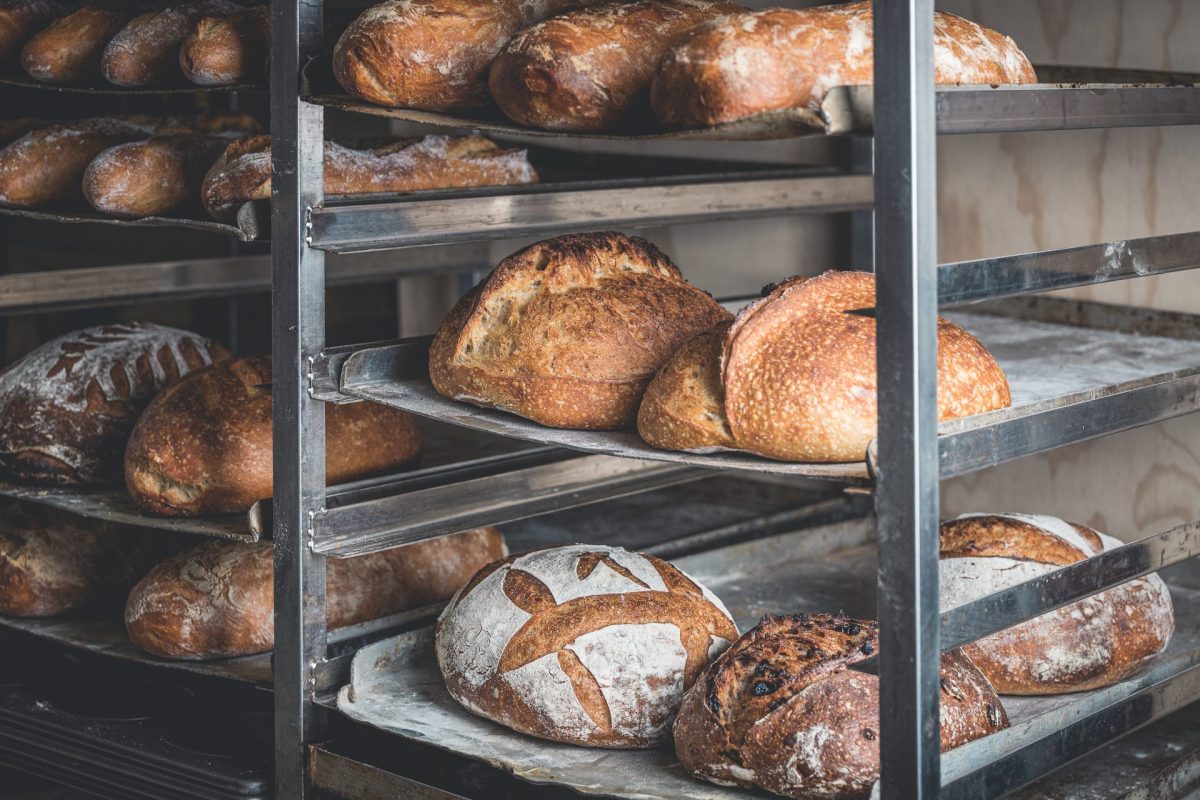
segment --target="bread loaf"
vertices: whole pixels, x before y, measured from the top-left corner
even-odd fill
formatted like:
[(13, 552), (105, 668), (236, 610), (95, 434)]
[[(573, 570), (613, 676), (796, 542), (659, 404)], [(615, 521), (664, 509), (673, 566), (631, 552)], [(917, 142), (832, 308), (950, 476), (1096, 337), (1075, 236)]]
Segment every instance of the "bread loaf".
[(489, 91), (503, 112), (515, 121), (533, 127), (564, 131), (597, 132), (609, 130), (637, 114), (649, 118), (649, 89), (656, 68), (665, 51), (688, 31), (701, 23), (738, 10), (739, 6), (706, 0), (643, 0), (631, 3), (609, 3), (550, 18), (515, 35), (493, 61), (489, 75)]
[[(729, 122), (767, 111), (804, 107), (818, 111), (829, 89), (841, 85), (861, 85), (873, 83), (873, 19), (870, 1), (802, 9), (775, 8), (746, 12), (699, 26), (664, 55), (652, 84), (651, 102), (658, 119), (669, 128), (698, 128)], [(1027, 58), (1010, 38), (947, 12), (935, 12), (935, 80), (940, 84), (1032, 84), (1038, 80)]]
[[(407, 192), (432, 189), (537, 183), (538, 177), (524, 150), (503, 149), (483, 136), (450, 137), (431, 135), (419, 140), (400, 140), (387, 145), (370, 149), (355, 149), (327, 141), (324, 150), (325, 192), (330, 195)], [(203, 204), (214, 219), (227, 220), (234, 218), (239, 207), (248, 201), (269, 199), (271, 194), (270, 136), (261, 136), (232, 143), (211, 168), (203, 184)]]
[(107, 43), (124, 25), (128, 19), (128, 13), (116, 5), (96, 4), (84, 6), (78, 10), (58, 19), (45, 29), (28, 40), (22, 49), (22, 65), (26, 73), (35, 80), (46, 83), (63, 84), (77, 83), (99, 78), (101, 55)]
[(73, 0), (10, 0), (0, 8), (0, 61), (6, 62), (17, 54), (28, 39), (42, 27), (54, 19), (70, 12), (78, 4)]
[(0, 120), (0, 149), (33, 131), (47, 126), (49, 123), (46, 119), (31, 117)]
[[(1167, 648), (1174, 629), (1173, 606), (1168, 588), (1155, 574), (1119, 586), (972, 643), (964, 648), (1001, 694), (1038, 695), (1082, 691), (1110, 685), (1136, 674)], [(972, 514), (944, 523), (941, 528), (940, 598), (944, 611), (1123, 545), (1120, 541), (1083, 526), (1052, 517), (1015, 514)]]
[(27, 482), (69, 484), (108, 482), (120, 479), (122, 454), (133, 424), (150, 398), (169, 381), (225, 357), (225, 349), (195, 334), (151, 324), (120, 323), (81, 330), (47, 342), (0, 373), (0, 466), (9, 478)]
[(122, 603), (135, 582), (175, 547), (173, 540), (161, 532), (130, 531), (95, 520), (87, 520), (48, 508), (8, 501), (0, 502), (0, 614), (21, 617), (47, 617), (98, 604)]
[(534, 244), (507, 258), (453, 308), (436, 333), (430, 351), (430, 379), (440, 394), (486, 407), (496, 407), (555, 428), (614, 429), (632, 425), (645, 387), (656, 370), (683, 342), (730, 317), (710, 296), (687, 283), (670, 259), (645, 239), (610, 232), (564, 236)]
[(270, 41), (269, 6), (260, 5), (232, 15), (204, 17), (198, 20), (193, 30), (182, 42), (179, 52), (179, 64), (186, 78), (193, 83), (204, 86), (222, 86), (261, 81), (266, 79)]
[[(175, 659), (212, 659), (266, 652), (273, 648), (273, 552), (271, 542), (243, 543), (211, 541), (156, 565), (129, 594), (124, 618), (133, 644), (156, 656)], [(444, 601), (480, 567), (506, 554), (503, 536), (494, 528), (481, 528), (366, 556), (326, 560), (328, 627), (337, 628)]]
[[(762, 789), (796, 799), (866, 800), (880, 771), (878, 734), (879, 718), (878, 677), (847, 668), (872, 656), (879, 649), (878, 623), (825, 614), (766, 616), (709, 667), (687, 693), (674, 726), (675, 749), (680, 762), (692, 774), (716, 783)], [(940, 721), (941, 747), (943, 752), (1008, 727), (1007, 714), (984, 676), (960, 650), (944, 652), (941, 661)]]
[[(639, 433), (649, 444), (666, 449), (703, 450), (730, 445), (777, 460), (809, 462), (845, 462), (862, 460), (877, 429), (875, 319), (847, 312), (875, 307), (875, 281), (870, 273), (830, 272), (813, 279), (793, 278), (774, 287), (760, 300), (744, 309), (724, 334), (718, 366), (714, 364), (716, 345), (681, 350), (652, 382), (638, 420)], [(949, 321), (938, 319), (938, 408), (941, 421), (1007, 407), (1011, 402), (1008, 384), (998, 364), (978, 340)], [(684, 380), (689, 371), (710, 376), (707, 380)], [(713, 376), (720, 372), (720, 392)]]
[(487, 103), (487, 71), (493, 59), (509, 39), (520, 30), (551, 15), (594, 4), (600, 0), (386, 0), (362, 13), (346, 30), (336, 44), (333, 55), (333, 70), (338, 81), (349, 94), (380, 105), (441, 111), (479, 108)]
[(243, 7), (230, 0), (200, 0), (146, 13), (134, 18), (109, 41), (102, 54), (101, 71), (106, 80), (119, 86), (136, 87), (159, 86), (177, 82), (181, 75), (178, 55), (181, 44), (203, 16), (226, 16), (242, 11)]
[(670, 725), (685, 691), (711, 660), (737, 637), (736, 626), (717, 597), (668, 562), (610, 547), (573, 545), (513, 556), (483, 568), (459, 591), (440, 617), (436, 633), (436, 655), (450, 694), (469, 710), (524, 733), (557, 741), (600, 747), (652, 747), (670, 735)]
[[(178, 381), (159, 394), (144, 411), (130, 435), (125, 457), (125, 482), (133, 500), (153, 513), (175, 516), (246, 512), (256, 501), (272, 497), (272, 433), (271, 360), (267, 356), (233, 358)], [(326, 409), (326, 474), (330, 485), (379, 474), (411, 462), (420, 454), (420, 434), (410, 415), (384, 406), (366, 402), (346, 405), (329, 405)]]
[(71, 207), (83, 204), (82, 179), (88, 164), (101, 152), (120, 143), (147, 139), (153, 131), (153, 122), (110, 118), (95, 118), (76, 122), (58, 124), (32, 131), (0, 150), (0, 205), (19, 208)]
[(203, 179), (207, 171), (229, 143), (228, 138), (195, 134), (157, 136), (145, 141), (129, 142), (103, 151), (90, 163), (83, 177), (83, 193), (95, 211), (119, 217), (132, 218), (187, 212), (199, 209)]

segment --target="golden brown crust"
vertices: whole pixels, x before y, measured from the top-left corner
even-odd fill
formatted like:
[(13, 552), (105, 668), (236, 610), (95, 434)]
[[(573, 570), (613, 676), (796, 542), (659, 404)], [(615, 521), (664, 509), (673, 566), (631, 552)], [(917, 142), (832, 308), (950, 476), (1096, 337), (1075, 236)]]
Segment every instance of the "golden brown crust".
[(515, 121), (533, 127), (566, 131), (597, 132), (613, 128), (633, 115), (649, 116), (649, 87), (662, 53), (696, 25), (739, 9), (735, 4), (705, 0), (643, 0), (632, 3), (610, 3), (553, 17), (524, 30), (512, 38), (492, 63), (489, 73), (489, 91), (503, 112)]
[(563, 236), (535, 244), (505, 259), (486, 279), (456, 305), (437, 332), (430, 349), (430, 378), (442, 395), (508, 411), (552, 427), (595, 429), (621, 428), (634, 424), (640, 399), (653, 374), (682, 343), (730, 316), (710, 296), (686, 283), (675, 264), (645, 239), (612, 232)]
[(145, 13), (129, 21), (105, 46), (101, 60), (101, 71), (106, 80), (118, 86), (138, 87), (167, 85), (180, 79), (178, 56), (180, 45), (203, 15), (225, 16), (239, 12), (244, 8), (230, 0), (199, 0)]
[(198, 210), (200, 205), (200, 189), (205, 173), (227, 144), (227, 139), (195, 134), (177, 134), (157, 137), (144, 141), (127, 143), (106, 150), (93, 159), (83, 176), (83, 192), (89, 203), (96, 211), (114, 216), (130, 218), (183, 213)]
[[(269, 357), (242, 357), (202, 370), (168, 387), (148, 406), (133, 429), (125, 455), (125, 480), (133, 501), (152, 512), (172, 516), (245, 512), (256, 501), (272, 495), (272, 439), (271, 366)], [(411, 415), (373, 403), (327, 406), (326, 421), (326, 473), (330, 485), (385, 472), (414, 460), (420, 453), (420, 436)]]
[[(664, 55), (652, 85), (651, 98), (655, 113), (663, 124), (672, 128), (698, 128), (728, 122), (766, 111), (803, 107), (818, 111), (827, 91), (834, 86), (870, 84), (873, 80), (872, 13), (870, 1), (803, 9), (774, 8), (747, 12), (700, 26)], [(989, 84), (1034, 83), (1037, 79), (1028, 60), (1010, 38), (947, 12), (937, 12), (935, 26), (935, 79), (941, 84)]]
[(724, 411), (724, 390), (721, 383), (720, 360), (725, 338), (731, 323), (723, 322), (714, 329), (697, 336), (676, 351), (650, 382), (640, 405), (637, 422), (638, 432), (648, 444), (665, 449), (703, 451), (712, 448), (736, 448)]
[(106, 44), (123, 26), (129, 18), (129, 14), (118, 6), (108, 5), (86, 5), (78, 10), (56, 20), (48, 27), (29, 39), (22, 50), (22, 67), (32, 79), (45, 83), (64, 84), (81, 82), (100, 77), (100, 59)]
[[(269, 651), (273, 646), (273, 550), (270, 542), (244, 543), (210, 542), (168, 559), (154, 568), (129, 594), (125, 615), (126, 627), (134, 645), (158, 657), (177, 659), (208, 659), (247, 655)], [(447, 600), (478, 567), (505, 554), (504, 536), (496, 528), (480, 528), (367, 556), (327, 560), (328, 627), (342, 627)]]
[(67, 14), (77, 6), (76, 0), (13, 0), (0, 7), (0, 61), (7, 61), (18, 53), (29, 37), (52, 20)]
[(188, 81), (203, 86), (221, 86), (263, 81), (266, 77), (270, 40), (269, 5), (258, 5), (236, 14), (201, 17), (179, 48), (179, 65)]

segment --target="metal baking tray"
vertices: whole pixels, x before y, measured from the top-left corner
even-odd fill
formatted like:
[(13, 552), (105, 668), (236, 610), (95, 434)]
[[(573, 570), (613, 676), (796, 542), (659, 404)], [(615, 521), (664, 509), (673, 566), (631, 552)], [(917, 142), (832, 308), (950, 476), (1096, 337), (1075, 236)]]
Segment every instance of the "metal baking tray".
[(109, 83), (90, 85), (61, 85), (39, 82), (22, 75), (0, 75), (0, 85), (9, 87), (67, 94), (122, 96), (140, 96), (206, 94), (256, 92), (266, 93), (268, 89), (265, 85), (249, 84), (239, 84), (227, 86), (203, 86), (192, 84), (177, 84), (168, 86), (139, 88), (125, 88)]
[[(604, 795), (635, 800), (666, 800), (681, 797), (703, 800), (761, 797), (758, 793), (720, 787), (688, 777), (669, 748), (642, 751), (589, 749), (528, 738), (470, 713), (457, 704), (446, 691), (432, 653), (433, 627), (426, 627), (364, 648), (354, 659), (351, 683), (338, 692), (337, 707), (352, 719), (409, 739), (485, 762), (531, 782), (554, 784), (588, 795)], [(872, 524), (863, 519), (716, 549), (679, 559), (675, 562), (721, 597), (744, 632), (767, 612), (841, 611), (865, 617), (874, 617), (876, 568)], [(1119, 698), (1200, 664), (1200, 592), (1175, 585), (1171, 587), (1177, 615), (1176, 632), (1168, 651), (1148, 670), (1116, 686), (1094, 692), (1041, 698), (1003, 697), (1013, 728), (946, 754), (945, 772), (953, 772), (1038, 738)]]
[(0, 207), (0, 215), (42, 221), (70, 224), (95, 224), (125, 227), (167, 227), (184, 228), (233, 237), (245, 242), (269, 238), (270, 226), (270, 201), (255, 201), (244, 205), (238, 210), (235, 223), (225, 223), (209, 219), (153, 216), (134, 219), (117, 218), (89, 211), (63, 212), (43, 211)]

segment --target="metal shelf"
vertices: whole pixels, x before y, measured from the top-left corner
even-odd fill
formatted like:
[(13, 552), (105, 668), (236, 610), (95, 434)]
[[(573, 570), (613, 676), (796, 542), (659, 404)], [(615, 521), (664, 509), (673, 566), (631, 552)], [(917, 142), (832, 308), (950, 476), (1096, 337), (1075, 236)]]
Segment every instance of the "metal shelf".
[(234, 223), (217, 222), (211, 219), (154, 216), (135, 219), (121, 219), (89, 211), (65, 212), (56, 212), (0, 207), (0, 216), (12, 217), (63, 224), (92, 224), (134, 228), (145, 227), (190, 229), (235, 238), (246, 243), (268, 237), (270, 226), (267, 218), (269, 203), (256, 201), (242, 206), (239, 210)]
[(200, 94), (204, 95), (250, 93), (265, 93), (270, 90), (265, 85), (255, 84), (239, 84), (227, 86), (203, 86), (191, 84), (141, 88), (126, 88), (107, 83), (92, 85), (59, 85), (39, 82), (22, 75), (9, 74), (0, 76), (0, 86), (67, 95), (93, 95), (113, 97), (145, 97)]

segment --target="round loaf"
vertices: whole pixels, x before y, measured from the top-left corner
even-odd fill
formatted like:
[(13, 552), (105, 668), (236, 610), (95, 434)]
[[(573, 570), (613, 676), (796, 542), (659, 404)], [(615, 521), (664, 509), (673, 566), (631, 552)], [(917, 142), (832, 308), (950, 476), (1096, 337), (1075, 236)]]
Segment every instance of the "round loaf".
[[(125, 481), (132, 500), (153, 513), (174, 516), (190, 516), (207, 513), (239, 513), (247, 511), (256, 501), (272, 497), (272, 432), (271, 359), (265, 356), (233, 358), (174, 383), (151, 402), (133, 429), (125, 455)], [(410, 414), (371, 402), (326, 406), (326, 476), (330, 486), (390, 471), (416, 459), (420, 451), (420, 434)]]
[(258, 5), (239, 13), (228, 15), (208, 16), (200, 18), (181, 44), (179, 50), (179, 65), (185, 77), (194, 84), (205, 86), (224, 86), (265, 80), (267, 71), (270, 34), (269, 5)]
[(685, 341), (731, 316), (708, 295), (687, 283), (677, 268), (662, 252), (644, 239), (610, 232), (563, 236), (532, 245), (505, 259), (489, 276), (458, 302), (439, 328), (430, 349), (430, 379), (441, 394), (487, 407), (497, 407), (554, 428), (611, 429), (632, 425), (644, 390), (655, 372)]
[(75, 0), (12, 0), (0, 8), (0, 61), (6, 62), (17, 54), (30, 36), (52, 20), (68, 13), (76, 6)]
[(83, 192), (90, 205), (98, 212), (124, 218), (135, 218), (189, 211), (199, 207), (202, 181), (208, 169), (229, 143), (225, 138), (192, 134), (178, 134), (155, 137), (144, 141), (130, 142), (105, 150), (92, 160), (83, 176)]
[[(800, 9), (774, 8), (744, 13), (701, 25), (664, 54), (651, 88), (651, 103), (660, 122), (671, 128), (698, 128), (729, 122), (763, 112), (803, 107), (818, 111), (829, 89), (843, 85), (864, 85), (873, 83), (873, 20), (871, 2)], [(1032, 84), (1038, 80), (1027, 58), (1010, 38), (947, 12), (935, 12), (935, 80), (940, 84)]]
[(100, 77), (100, 62), (102, 53), (107, 43), (124, 25), (129, 18), (127, 12), (116, 5), (97, 4), (86, 5), (74, 12), (55, 20), (52, 24), (28, 40), (22, 50), (22, 65), (26, 73), (34, 80), (46, 83), (65, 84), (81, 82)]
[(546, 739), (596, 747), (652, 747), (665, 739), (684, 693), (708, 663), (738, 635), (728, 611), (714, 595), (668, 562), (610, 547), (573, 545), (513, 556), (483, 568), (459, 591), (438, 620), (435, 651), (449, 693), (469, 710), (521, 732)]
[(724, 389), (721, 382), (720, 361), (726, 335), (731, 323), (723, 322), (714, 329), (695, 337), (678, 350), (658, 372), (648, 386), (639, 409), (637, 423), (639, 433), (647, 443), (659, 448), (685, 450), (694, 452), (736, 447), (724, 411)]
[[(694, 775), (716, 783), (763, 789), (799, 800), (866, 800), (880, 771), (878, 734), (879, 716), (878, 677), (847, 669), (878, 652), (878, 623), (827, 614), (768, 616), (716, 660), (688, 691), (674, 725), (675, 750), (682, 766)], [(949, 750), (1009, 726), (1003, 706), (984, 676), (960, 650), (941, 655), (941, 750)]]
[[(210, 659), (262, 653), (273, 649), (273, 549), (270, 542), (245, 543), (212, 541), (157, 564), (130, 592), (125, 612), (126, 627), (134, 645), (158, 657), (177, 659)], [(481, 528), (352, 559), (327, 559), (326, 564), (329, 628), (338, 628), (444, 601), (451, 596), (478, 568), (506, 554), (503, 536), (496, 528)]]
[[(1174, 612), (1169, 590), (1159, 577), (1153, 574), (1119, 586), (972, 643), (964, 648), (1001, 694), (1040, 695), (1091, 690), (1119, 682), (1139, 672), (1166, 649), (1174, 630)], [(940, 598), (944, 611), (1120, 546), (1124, 543), (1084, 526), (1052, 517), (1015, 514), (972, 514), (944, 523), (941, 528)]]
[(139, 87), (168, 85), (180, 79), (178, 52), (181, 44), (203, 15), (221, 16), (237, 13), (243, 7), (230, 0), (201, 0), (146, 13), (131, 20), (106, 45), (101, 58), (101, 72), (106, 80), (118, 86)]
[(492, 63), (489, 74), (489, 91), (503, 112), (513, 120), (532, 127), (563, 131), (594, 132), (609, 130), (636, 114), (649, 117), (649, 88), (659, 61), (670, 46), (698, 24), (738, 10), (739, 6), (707, 0), (643, 0), (639, 2), (608, 3), (547, 19), (515, 35)]
[(133, 425), (146, 404), (167, 382), (226, 357), (224, 348), (195, 334), (152, 324), (123, 323), (84, 329), (47, 342), (0, 373), (0, 466), (9, 478), (33, 483), (78, 484), (119, 481), (122, 455)]

